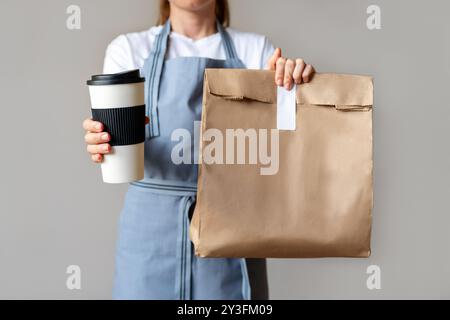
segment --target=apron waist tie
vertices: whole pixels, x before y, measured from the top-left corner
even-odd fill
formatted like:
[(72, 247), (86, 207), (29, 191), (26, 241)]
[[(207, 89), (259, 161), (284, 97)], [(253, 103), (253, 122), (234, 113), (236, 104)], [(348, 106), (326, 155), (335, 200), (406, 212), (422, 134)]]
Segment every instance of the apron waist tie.
[(166, 181), (142, 181), (136, 181), (129, 183), (135, 186), (151, 189), (155, 193), (167, 195), (180, 196), (181, 200), (178, 209), (177, 215), (179, 230), (176, 242), (177, 243), (176, 258), (180, 263), (177, 262), (175, 278), (175, 297), (180, 300), (191, 300), (192, 257), (193, 253), (192, 246), (189, 236), (189, 211), (192, 205), (195, 201), (197, 188), (195, 186), (170, 183)]
[[(130, 184), (140, 187), (152, 189), (154, 192), (167, 195), (182, 196), (177, 214), (180, 230), (177, 240), (177, 251), (176, 256), (180, 263), (176, 266), (175, 285), (175, 295), (180, 300), (191, 300), (192, 267), (193, 251), (192, 244), (189, 235), (189, 210), (196, 200), (196, 195), (197, 187), (186, 185), (174, 185), (158, 182), (141, 181), (130, 182)], [(242, 277), (242, 296), (244, 300), (251, 300), (251, 291), (248, 272), (245, 258), (241, 258), (240, 262)]]

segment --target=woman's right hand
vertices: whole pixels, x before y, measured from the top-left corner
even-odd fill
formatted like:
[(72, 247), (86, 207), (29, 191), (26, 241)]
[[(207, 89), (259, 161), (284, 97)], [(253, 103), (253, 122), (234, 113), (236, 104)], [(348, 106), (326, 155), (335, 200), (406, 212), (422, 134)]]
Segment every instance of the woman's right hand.
[[(108, 132), (104, 132), (104, 127), (102, 123), (97, 121), (92, 120), (92, 118), (88, 118), (83, 121), (83, 127), (86, 132), (85, 137), (85, 141), (87, 145), (87, 151), (91, 156), (92, 161), (96, 163), (101, 163), (103, 159), (103, 155), (108, 153), (111, 151), (111, 147), (109, 143), (110, 139), (110, 135)], [(149, 124), (149, 119), (150, 118), (146, 117), (145, 124)]]

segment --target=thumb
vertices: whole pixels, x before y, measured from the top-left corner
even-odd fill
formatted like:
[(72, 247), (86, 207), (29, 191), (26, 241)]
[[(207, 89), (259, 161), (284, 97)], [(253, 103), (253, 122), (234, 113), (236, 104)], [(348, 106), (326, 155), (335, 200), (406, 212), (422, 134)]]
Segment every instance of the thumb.
[(271, 70), (275, 70), (276, 68), (276, 62), (281, 56), (281, 50), (280, 48), (276, 48), (272, 56), (271, 57), (268, 61), (266, 67), (266, 69)]

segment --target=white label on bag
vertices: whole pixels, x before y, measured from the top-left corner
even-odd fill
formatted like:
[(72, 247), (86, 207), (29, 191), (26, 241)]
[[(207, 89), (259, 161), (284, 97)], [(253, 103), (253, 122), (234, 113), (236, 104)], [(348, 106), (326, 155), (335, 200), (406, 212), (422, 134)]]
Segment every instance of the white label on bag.
[(283, 87), (277, 85), (277, 129), (282, 130), (296, 130), (296, 85), (294, 85), (291, 90), (287, 90)]

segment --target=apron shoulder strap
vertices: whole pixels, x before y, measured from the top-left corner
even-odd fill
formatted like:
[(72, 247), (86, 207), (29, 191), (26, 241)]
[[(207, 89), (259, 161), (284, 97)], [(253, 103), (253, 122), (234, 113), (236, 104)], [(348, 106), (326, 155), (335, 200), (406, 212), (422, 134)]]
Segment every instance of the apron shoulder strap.
[(150, 55), (153, 59), (147, 59), (145, 64), (149, 63), (144, 68), (147, 76), (146, 83), (146, 115), (150, 117), (150, 124), (146, 128), (146, 139), (159, 136), (159, 126), (157, 105), (159, 85), (168, 43), (168, 37), (170, 33), (170, 22), (168, 19), (159, 34), (156, 36)]
[(226, 58), (227, 60), (232, 59), (238, 59), (238, 58), (233, 41), (232, 41), (231, 37), (224, 27), (221, 25), (219, 21), (216, 22), (217, 28), (217, 29), (221, 35), (222, 41), (224, 46)]

